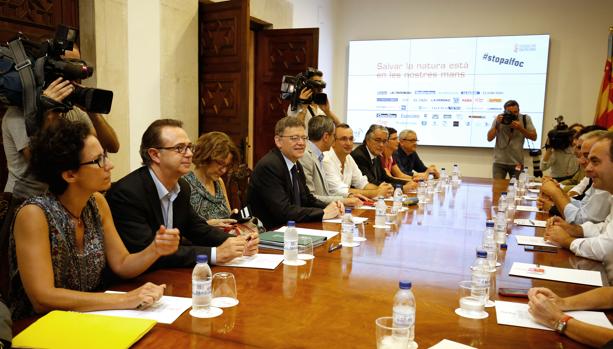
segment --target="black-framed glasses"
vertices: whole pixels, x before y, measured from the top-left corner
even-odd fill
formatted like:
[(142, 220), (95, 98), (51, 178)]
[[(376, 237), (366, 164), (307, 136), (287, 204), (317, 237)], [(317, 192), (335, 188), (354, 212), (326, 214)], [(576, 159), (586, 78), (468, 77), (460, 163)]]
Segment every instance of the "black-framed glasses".
[(418, 139), (402, 139), (403, 141), (414, 142), (418, 142)]
[(281, 135), (278, 137), (288, 138), (291, 142), (296, 143), (300, 141), (306, 142), (310, 138), (307, 136), (297, 136), (299, 135), (285, 136)]
[(192, 153), (194, 149), (194, 145), (191, 143), (186, 144), (182, 143), (178, 144), (173, 146), (167, 147), (154, 147), (155, 149), (162, 150), (172, 150), (176, 152), (181, 154), (185, 154), (189, 148)]
[(91, 161), (85, 162), (78, 164), (81, 166), (95, 164), (100, 168), (104, 168), (106, 165), (108, 159), (108, 155), (106, 151), (97, 158)]

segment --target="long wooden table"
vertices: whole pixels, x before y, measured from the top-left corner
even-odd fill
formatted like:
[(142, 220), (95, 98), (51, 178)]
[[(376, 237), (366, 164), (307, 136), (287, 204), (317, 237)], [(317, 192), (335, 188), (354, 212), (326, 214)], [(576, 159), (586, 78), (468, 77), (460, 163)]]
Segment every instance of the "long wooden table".
[[(213, 272), (228, 271), (236, 276), (239, 305), (225, 310), (222, 316), (212, 319), (194, 319), (186, 312), (170, 325), (158, 324), (136, 344), (135, 348), (189, 348), (212, 347), (235, 348), (253, 347), (268, 348), (375, 348), (375, 318), (391, 315), (393, 297), (400, 279), (411, 279), (417, 303), (416, 340), (420, 348), (428, 348), (445, 338), (480, 348), (581, 348), (585, 347), (554, 332), (498, 325), (494, 308), (487, 308), (490, 317), (481, 321), (458, 317), (453, 311), (458, 307), (458, 281), (470, 279), (470, 266), (475, 258), (475, 249), (481, 241), (486, 219), (491, 216), (490, 207), (507, 183), (465, 179), (459, 188), (436, 193), (432, 204), (412, 208), (398, 216), (398, 224), (391, 230), (373, 228), (372, 218), (366, 225), (367, 241), (355, 248), (345, 248), (329, 253), (328, 245), (340, 241), (340, 234), (314, 250), (316, 258), (300, 268), (281, 265), (272, 271), (213, 266)], [(576, 257), (563, 249), (556, 254), (526, 252), (517, 244), (512, 234), (542, 235), (542, 229), (513, 226), (506, 253), (502, 257), (503, 264), (496, 272), (494, 291), (499, 287), (528, 288), (534, 286), (549, 287), (563, 297), (589, 290), (589, 286), (508, 276), (512, 263), (516, 261), (563, 267), (601, 270), (606, 285), (604, 273), (599, 263)], [(130, 290), (147, 281), (167, 284), (166, 295), (191, 297), (191, 269), (167, 269), (148, 273), (114, 287), (115, 290)], [(318, 229), (340, 230), (340, 224), (308, 223), (299, 226)], [(374, 217), (373, 210), (355, 210), (354, 215)], [(501, 297), (496, 295), (497, 299), (522, 302), (527, 300)], [(17, 331), (25, 327), (26, 322), (18, 322), (15, 327)], [(535, 213), (517, 213), (527, 217)], [(261, 249), (267, 253), (282, 253)]]

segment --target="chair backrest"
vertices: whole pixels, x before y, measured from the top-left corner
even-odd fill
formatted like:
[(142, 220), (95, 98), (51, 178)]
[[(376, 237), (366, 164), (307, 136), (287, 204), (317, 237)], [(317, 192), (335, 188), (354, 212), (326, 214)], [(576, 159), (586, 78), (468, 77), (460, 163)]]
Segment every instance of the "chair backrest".
[(226, 186), (228, 193), (228, 198), (231, 208), (235, 208), (242, 209), (246, 203), (246, 194), (248, 185), (252, 172), (252, 170), (248, 168), (246, 164), (241, 164), (229, 173), (228, 174), (228, 179), (226, 182)]
[(0, 195), (0, 293), (6, 300), (8, 295), (9, 282), (8, 251), (10, 229), (13, 212), (8, 211), (14, 211), (15, 207), (11, 207), (12, 193), (8, 192), (2, 192)]

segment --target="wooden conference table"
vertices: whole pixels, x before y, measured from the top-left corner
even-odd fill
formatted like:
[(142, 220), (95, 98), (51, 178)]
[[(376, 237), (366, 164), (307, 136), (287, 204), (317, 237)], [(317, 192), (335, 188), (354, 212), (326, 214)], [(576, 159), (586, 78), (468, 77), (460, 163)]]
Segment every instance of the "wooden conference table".
[[(463, 319), (453, 312), (458, 306), (458, 281), (470, 279), (470, 266), (475, 258), (475, 248), (481, 241), (486, 219), (490, 217), (490, 207), (505, 186), (507, 181), (465, 179), (460, 187), (435, 194), (432, 204), (412, 208), (398, 216), (399, 224), (388, 230), (373, 228), (374, 210), (355, 210), (354, 215), (371, 217), (366, 226), (366, 242), (355, 248), (344, 248), (328, 253), (328, 245), (340, 241), (340, 234), (314, 250), (315, 259), (300, 267), (278, 266), (274, 271), (214, 266), (213, 272), (228, 271), (236, 276), (239, 305), (225, 310), (221, 316), (213, 319), (196, 319), (185, 312), (171, 325), (158, 324), (133, 347), (139, 348), (195, 348), (208, 347), (239, 348), (249, 347), (268, 348), (375, 348), (375, 318), (391, 315), (393, 298), (400, 278), (412, 281), (417, 307), (415, 336), (420, 348), (428, 348), (445, 338), (480, 348), (581, 348), (585, 347), (554, 332), (498, 325), (494, 308), (487, 308), (489, 318), (482, 320)], [(502, 266), (497, 269), (494, 289), (501, 287), (528, 288), (534, 286), (549, 287), (563, 297), (589, 290), (589, 286), (508, 276), (513, 261), (563, 267), (600, 270), (607, 285), (606, 278), (599, 263), (577, 257), (561, 249), (557, 254), (525, 252), (511, 236), (508, 240), (508, 249), (502, 257)], [(147, 281), (167, 284), (166, 295), (191, 297), (191, 269), (167, 269), (151, 272), (112, 288), (116, 290), (130, 290)], [(542, 235), (543, 229), (513, 226), (511, 234)], [(340, 230), (340, 224), (307, 223), (299, 226), (317, 229)], [(523, 299), (495, 296), (501, 300), (527, 302)], [(261, 249), (260, 253), (282, 253)], [(518, 212), (525, 217), (536, 214)]]

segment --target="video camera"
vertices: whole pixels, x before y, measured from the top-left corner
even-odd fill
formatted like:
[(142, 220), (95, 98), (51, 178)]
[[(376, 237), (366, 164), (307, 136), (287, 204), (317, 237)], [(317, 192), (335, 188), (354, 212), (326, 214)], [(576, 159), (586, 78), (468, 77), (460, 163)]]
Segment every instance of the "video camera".
[(547, 149), (552, 148), (556, 150), (563, 150), (569, 147), (572, 143), (572, 138), (574, 134), (573, 130), (568, 128), (567, 124), (563, 120), (564, 117), (561, 115), (555, 118), (557, 124), (553, 129), (548, 132), (548, 140), (544, 147)]
[(518, 115), (515, 114), (505, 110), (503, 114), (502, 115), (502, 119), (501, 123), (505, 125), (509, 125), (514, 121), (518, 120)]
[[(284, 75), (282, 79), (281, 90), (281, 98), (287, 100), (291, 100), (291, 110), (295, 112), (298, 104), (310, 104), (313, 102), (319, 105), (323, 105), (327, 103), (327, 94), (320, 92), (327, 86), (324, 80), (312, 80), (312, 76), (323, 76), (322, 72), (314, 68), (309, 67), (306, 72), (297, 74), (296, 76)], [(304, 88), (309, 89), (313, 92), (311, 97), (306, 100), (300, 99), (300, 93)]]
[(64, 58), (65, 51), (72, 51), (78, 34), (78, 29), (60, 25), (57, 30), (54, 38), (45, 40), (39, 43), (33, 42), (20, 33), (17, 38), (11, 41), (5, 46), (0, 46), (0, 103), (23, 107), (29, 132), (37, 128), (40, 113), (48, 109), (56, 109), (62, 111), (70, 110), (76, 104), (81, 105), (87, 112), (109, 114), (112, 104), (113, 92), (101, 89), (82, 87), (74, 83), (74, 92), (60, 103), (41, 97), (42, 90), (59, 77), (72, 81), (90, 78), (95, 70), (83, 60)]

